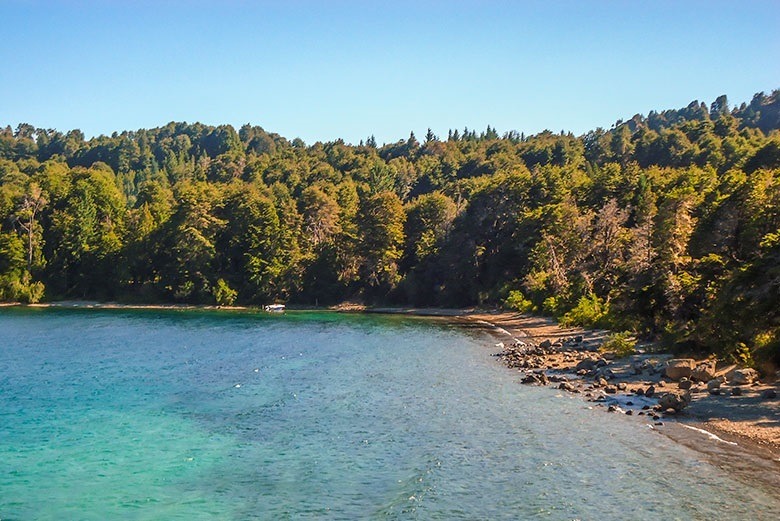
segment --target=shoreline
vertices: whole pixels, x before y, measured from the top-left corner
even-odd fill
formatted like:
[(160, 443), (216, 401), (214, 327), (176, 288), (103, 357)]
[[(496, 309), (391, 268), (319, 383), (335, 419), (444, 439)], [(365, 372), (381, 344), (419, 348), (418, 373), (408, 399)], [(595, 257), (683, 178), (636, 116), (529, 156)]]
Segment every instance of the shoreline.
[[(652, 428), (673, 440), (720, 461), (724, 460), (724, 452), (730, 453), (729, 461), (735, 453), (753, 460), (774, 475), (767, 476), (771, 486), (780, 487), (780, 399), (758, 401), (753, 390), (745, 396), (714, 396), (704, 392), (695, 393), (689, 407), (674, 415), (659, 411), (652, 416), (652, 404), (657, 401), (630, 392), (632, 388), (650, 385), (658, 386), (657, 393), (676, 388), (676, 383), (660, 375), (631, 374), (630, 367), (635, 358), (665, 360), (671, 356), (666, 353), (651, 351), (647, 345), (639, 347), (650, 351), (626, 359), (609, 360), (607, 364), (615, 376), (613, 381), (623, 389), (608, 392), (588, 384), (585, 375), (576, 376), (574, 366), (587, 356), (599, 354), (594, 347), (599, 345), (609, 331), (580, 328), (562, 328), (552, 319), (515, 313), (477, 309), (435, 308), (367, 307), (356, 303), (326, 308), (291, 307), (290, 311), (323, 310), (346, 313), (368, 313), (402, 315), (445, 319), (458, 326), (478, 329), (494, 336), (501, 348), (507, 345), (533, 346), (571, 343), (573, 339), (579, 340), (577, 349), (532, 356), (535, 367), (518, 367), (507, 360), (506, 352), (497, 354), (508, 368), (518, 370), (520, 374), (545, 374), (545, 385), (563, 391), (581, 395), (583, 403), (592, 404), (594, 409), (639, 416)], [(261, 307), (169, 304), (129, 304), (86, 301), (60, 301), (38, 304), (0, 303), (0, 307), (58, 308), (73, 309), (263, 311)], [(771, 385), (762, 384), (757, 390), (769, 388), (779, 389), (776, 381)]]
[[(495, 353), (506, 367), (522, 375), (541, 370), (552, 380), (544, 385), (559, 392), (578, 394), (583, 404), (597, 412), (630, 415), (650, 428), (673, 441), (697, 452), (712, 463), (759, 482), (774, 490), (780, 489), (780, 399), (759, 401), (758, 392), (770, 388), (780, 390), (779, 382), (759, 385), (741, 396), (711, 395), (705, 391), (696, 393), (690, 406), (677, 413), (654, 411), (652, 406), (657, 404), (659, 394), (677, 389), (677, 383), (662, 375), (631, 374), (632, 357), (609, 360), (618, 384), (625, 384), (625, 390), (613, 394), (606, 393), (584, 392), (588, 387), (585, 377), (577, 378), (572, 358), (569, 365), (564, 364), (561, 356), (541, 356), (537, 361), (541, 367), (523, 369), (511, 366), (501, 353)], [(581, 343), (592, 348), (600, 344), (609, 331), (576, 327), (562, 328), (553, 319), (493, 310), (437, 308), (351, 308), (347, 311), (447, 318), (455, 325), (481, 329), (499, 342), (495, 347), (518, 343), (537, 346), (549, 340), (551, 344), (582, 336)], [(658, 359), (662, 362), (671, 358), (671, 354), (655, 350), (652, 344), (637, 345), (640, 359)], [(631, 388), (654, 385), (659, 388), (650, 400), (630, 392)], [(562, 377), (570, 380), (571, 387), (563, 386)], [(717, 373), (721, 375), (734, 366), (728, 366)], [(584, 351), (598, 356), (598, 351)], [(625, 405), (634, 401), (634, 406)]]
[[(539, 356), (532, 354), (538, 367), (519, 368), (508, 361), (505, 351), (493, 355), (502, 358), (502, 364), (525, 378), (531, 373), (545, 373), (545, 386), (578, 399), (595, 413), (628, 415), (676, 443), (695, 451), (709, 462), (748, 482), (760, 483), (769, 490), (780, 490), (780, 399), (760, 400), (758, 393), (768, 388), (780, 390), (777, 382), (757, 386), (740, 396), (712, 395), (705, 390), (693, 394), (692, 403), (680, 412), (654, 410), (658, 403), (658, 396), (667, 391), (677, 390), (677, 383), (661, 375), (634, 374), (632, 357), (606, 361), (616, 377), (608, 382), (617, 389), (608, 391), (589, 385), (586, 375), (577, 375), (574, 369), (581, 359), (573, 350)], [(463, 322), (480, 325), (501, 344), (510, 340), (516, 345), (538, 346), (546, 341), (565, 344), (573, 339), (581, 340), (575, 345), (591, 347), (579, 352), (598, 356), (599, 352), (591, 349), (601, 343), (608, 331), (579, 328), (562, 328), (554, 320), (508, 312), (481, 312), (472, 310), (457, 317)], [(652, 345), (636, 346), (647, 352), (634, 356), (645, 358), (670, 359), (670, 354), (652, 350)], [(639, 396), (631, 391), (654, 384), (657, 390), (653, 397)], [(730, 366), (717, 373), (725, 374)]]
[[(716, 434), (723, 439), (738, 438), (773, 452), (775, 458), (780, 458), (780, 399), (760, 400), (759, 393), (767, 389), (780, 389), (777, 382), (762, 383), (743, 387), (743, 394), (738, 396), (727, 393), (713, 395), (701, 389), (694, 393), (690, 405), (675, 415), (665, 415), (666, 419), (690, 424)], [(475, 313), (466, 313), (463, 318), (489, 324), (487, 331), (494, 333), (498, 340), (509, 338), (532, 345), (581, 337), (581, 345), (586, 348), (573, 349), (536, 356), (539, 367), (520, 368), (506, 363), (510, 367), (524, 373), (542, 370), (549, 376), (560, 375), (572, 375), (571, 382), (587, 383), (585, 375), (576, 376), (576, 361), (592, 356), (597, 357), (605, 354), (592, 349), (602, 341), (609, 331), (559, 327), (552, 319), (524, 315), (517, 313)], [(645, 360), (656, 360), (662, 363), (672, 357), (669, 353), (653, 350), (652, 344), (638, 345), (638, 354), (623, 359), (607, 357), (606, 365), (615, 375), (609, 382), (626, 383), (626, 390), (618, 389), (614, 396), (637, 394), (623, 392), (633, 387), (655, 385), (655, 397), (662, 393), (677, 389), (678, 383), (660, 373), (650, 374), (644, 371), (638, 374), (631, 370), (634, 362)], [(748, 422), (751, 409), (761, 409), (752, 413), (760, 418), (755, 429), (741, 430), (738, 425)], [(722, 376), (736, 366), (728, 365), (717, 370), (716, 376)], [(610, 402), (620, 403), (620, 400), (606, 400)], [(562, 361), (568, 353), (568, 362)]]

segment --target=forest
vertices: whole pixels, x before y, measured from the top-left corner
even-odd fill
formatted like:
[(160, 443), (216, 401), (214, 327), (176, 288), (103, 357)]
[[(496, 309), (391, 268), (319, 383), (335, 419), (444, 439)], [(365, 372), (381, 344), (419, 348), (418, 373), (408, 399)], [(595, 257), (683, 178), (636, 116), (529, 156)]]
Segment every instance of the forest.
[(451, 130), (447, 136), (415, 136), (379, 146), (372, 136), (354, 146), (341, 140), (308, 145), (299, 139), (290, 140), (259, 127), (178, 123), (86, 139), (81, 130), (60, 131), (24, 124), (0, 129), (0, 301), (34, 302), (73, 299), (128, 302), (254, 305), (282, 302), (306, 306), (324, 306), (345, 301), (412, 306), (497, 306), (557, 317), (563, 323), (627, 331), (683, 349), (712, 353), (744, 362), (771, 360), (780, 365), (780, 89), (732, 107), (724, 95), (709, 103), (694, 101), (686, 107), (639, 115), (578, 136), (562, 131), (526, 135), (512, 131), (500, 135), (495, 128)]

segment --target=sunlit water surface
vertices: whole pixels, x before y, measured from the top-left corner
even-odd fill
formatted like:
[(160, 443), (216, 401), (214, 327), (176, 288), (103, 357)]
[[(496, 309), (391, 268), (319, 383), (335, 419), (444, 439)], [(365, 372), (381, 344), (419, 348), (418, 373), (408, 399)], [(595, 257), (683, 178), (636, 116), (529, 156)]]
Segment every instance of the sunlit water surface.
[(107, 519), (615, 519), (775, 519), (780, 505), (777, 494), (739, 479), (705, 461), (700, 454), (670, 441), (637, 419), (588, 410), (581, 399), (517, 384), (517, 374), (502, 367), (490, 355), (495, 341), (484, 334), (421, 319), (300, 312), (276, 316), (236, 312), (1, 309), (0, 318), (0, 520)]

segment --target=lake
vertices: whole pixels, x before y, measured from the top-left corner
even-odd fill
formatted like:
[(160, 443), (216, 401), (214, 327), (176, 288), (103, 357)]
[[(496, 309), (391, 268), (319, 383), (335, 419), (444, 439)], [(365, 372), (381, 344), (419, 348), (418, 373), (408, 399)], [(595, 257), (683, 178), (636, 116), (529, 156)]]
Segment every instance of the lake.
[(492, 357), (496, 340), (486, 333), (439, 321), (412, 317), (305, 312), (277, 315), (215, 310), (85, 310), (2, 307), (0, 317), (0, 520), (205, 519), (597, 519), (775, 519), (780, 503), (776, 491), (766, 490), (708, 462), (701, 454), (668, 439), (637, 418), (594, 411), (580, 398), (549, 389), (518, 385), (518, 375)]

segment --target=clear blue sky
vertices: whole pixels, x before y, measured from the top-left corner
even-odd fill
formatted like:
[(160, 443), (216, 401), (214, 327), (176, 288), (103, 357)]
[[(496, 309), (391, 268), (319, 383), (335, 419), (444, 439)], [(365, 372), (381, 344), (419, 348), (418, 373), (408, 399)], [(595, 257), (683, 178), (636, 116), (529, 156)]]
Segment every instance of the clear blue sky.
[(780, 1), (517, 1), (256, 1), (70, 1), (0, 0), (0, 125), (24, 123), (62, 130), (79, 128), (89, 135), (159, 126), (171, 121), (262, 125), (267, 130), (311, 143), (341, 138), (354, 143), (373, 133), (380, 143), (407, 137), (411, 129), (420, 137), (428, 127), (444, 137), (449, 128), (516, 130), (532, 134), (546, 128), (579, 133), (654, 109), (678, 108), (697, 98), (709, 102), (724, 92), (732, 103), (748, 101), (755, 92), (780, 88)]

